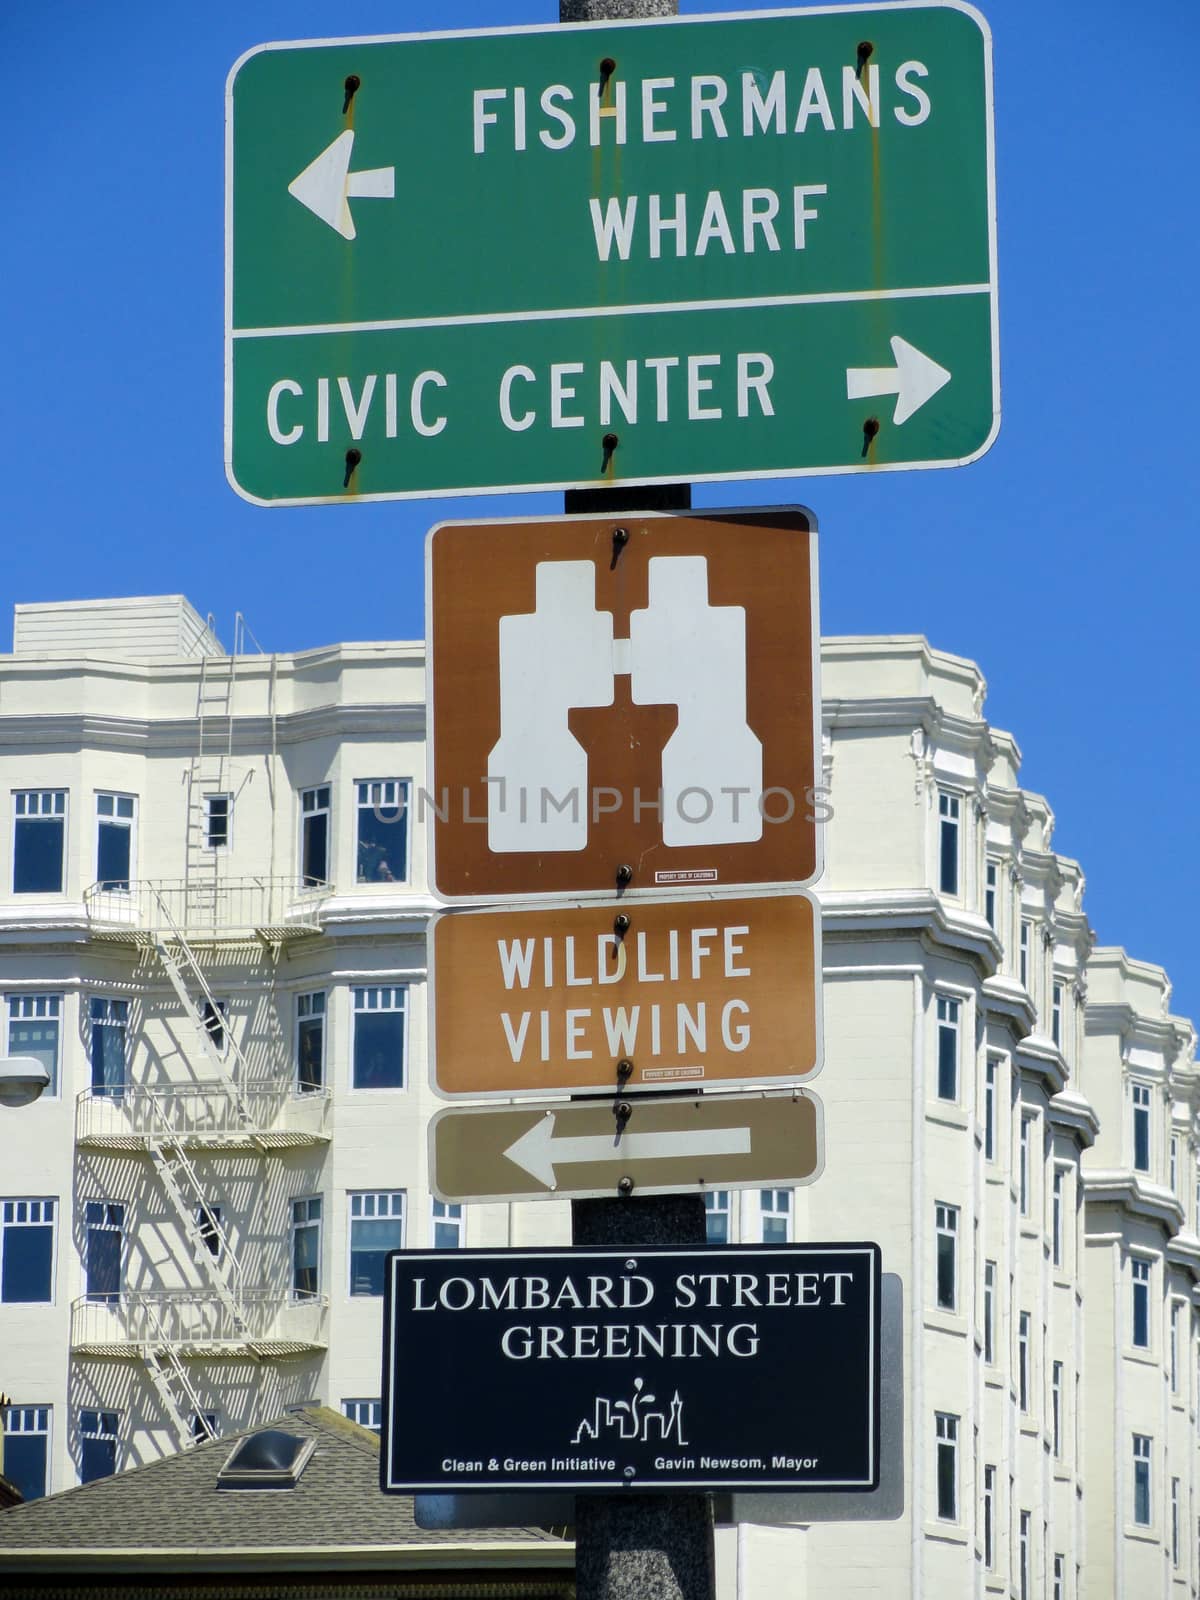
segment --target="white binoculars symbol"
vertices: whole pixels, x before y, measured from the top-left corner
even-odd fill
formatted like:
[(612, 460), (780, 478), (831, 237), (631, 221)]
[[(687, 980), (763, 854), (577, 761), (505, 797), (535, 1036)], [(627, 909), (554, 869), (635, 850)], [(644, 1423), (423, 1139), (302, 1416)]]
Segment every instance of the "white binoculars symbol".
[(571, 709), (613, 706), (615, 676), (628, 672), (634, 705), (676, 705), (679, 723), (662, 751), (661, 815), (663, 840), (669, 847), (753, 842), (762, 836), (762, 745), (746, 721), (746, 621), (744, 607), (709, 605), (707, 562), (703, 556), (654, 557), (648, 562), (649, 604), (631, 614), (629, 639), (615, 640), (612, 613), (595, 609), (595, 565), (590, 561), (543, 561), (536, 566), (534, 612), (500, 618), (500, 736), (488, 759), (488, 843), (493, 853), (580, 850), (587, 845), (590, 797), (587, 753), (567, 726)]

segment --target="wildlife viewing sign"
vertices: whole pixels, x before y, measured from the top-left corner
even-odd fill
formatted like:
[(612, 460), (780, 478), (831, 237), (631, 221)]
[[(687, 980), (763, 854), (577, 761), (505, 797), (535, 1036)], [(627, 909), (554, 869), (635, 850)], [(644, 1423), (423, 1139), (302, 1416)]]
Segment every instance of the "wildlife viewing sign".
[(840, 1243), (738, 1247), (391, 1252), (385, 1283), (381, 1487), (388, 1493), (429, 1493), (489, 1489), (745, 1489), (872, 1490), (879, 1483), (880, 1253), (877, 1244)]
[(983, 18), (960, 0), (905, 0), (894, 5), (265, 45), (245, 55), (230, 75), (227, 105), (227, 472), (237, 492), (261, 504), (307, 502), (960, 464), (984, 452), (998, 427), (990, 39)]
[(820, 1066), (819, 920), (813, 899), (797, 894), (630, 902), (616, 933), (612, 905), (545, 905), (530, 909), (458, 910), (434, 917), (430, 937), (430, 1070), (435, 1091), (448, 1099), (611, 1091), (616, 1059), (628, 1060), (623, 1088), (656, 1090), (809, 1080)]

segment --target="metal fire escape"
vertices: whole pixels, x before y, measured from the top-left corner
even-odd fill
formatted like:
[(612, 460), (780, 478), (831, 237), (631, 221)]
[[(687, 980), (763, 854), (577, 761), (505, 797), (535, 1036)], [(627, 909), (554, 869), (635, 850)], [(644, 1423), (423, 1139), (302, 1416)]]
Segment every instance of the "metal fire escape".
[[(318, 932), (313, 898), (301, 905), (295, 888), (273, 878), (227, 879), (221, 874), (225, 851), (211, 846), (209, 798), (233, 793), (235, 655), (202, 657), (197, 696), (197, 746), (188, 767), (185, 873), (182, 883), (132, 883), (122, 906), (98, 886), (89, 896), (93, 935), (135, 944), (164, 973), (183, 1013), (178, 1052), (189, 1078), (160, 1089), (132, 1083), (124, 1095), (99, 1104), (87, 1093), (80, 1097), (80, 1145), (147, 1154), (206, 1283), (196, 1287), (123, 1296), (125, 1320), (118, 1335), (98, 1314), (108, 1309), (80, 1306), (75, 1348), (82, 1353), (139, 1355), (182, 1450), (206, 1436), (203, 1409), (183, 1356), (241, 1354), (255, 1361), (321, 1349), (319, 1327), (279, 1329), (275, 1313), (287, 1293), (250, 1285), (208, 1177), (208, 1153), (250, 1148), (261, 1154), (325, 1141), (324, 1104), (309, 1104), (306, 1125), (284, 1125), (290, 1062), (281, 1029), (276, 1040), (274, 1072), (256, 1081), (208, 982), (197, 951), (251, 942), (276, 953), (285, 940)], [(248, 632), (238, 613), (238, 645)]]
[[(205, 655), (201, 660), (197, 699), (197, 747), (187, 772), (187, 820), (185, 866), (190, 905), (199, 917), (206, 912), (215, 919), (219, 881), (224, 850), (210, 847), (210, 800), (228, 796), (231, 804), (233, 787), (233, 700), (238, 656), (234, 655)], [(227, 812), (223, 823), (227, 831), (230, 822)]]

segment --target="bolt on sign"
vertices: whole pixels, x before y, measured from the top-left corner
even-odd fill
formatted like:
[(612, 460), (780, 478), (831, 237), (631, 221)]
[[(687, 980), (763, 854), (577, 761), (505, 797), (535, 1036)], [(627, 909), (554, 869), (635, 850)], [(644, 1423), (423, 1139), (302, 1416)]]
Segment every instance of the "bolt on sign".
[(714, 1189), (790, 1187), (811, 1182), (819, 1175), (823, 1160), (822, 1109), (817, 1098), (801, 1090), (658, 1098), (641, 1096), (624, 1103), (598, 1102), (553, 1105), (448, 1107), (435, 1115), (429, 1128), (431, 1187), (438, 1198), (449, 1203), (588, 1196), (605, 1197), (622, 1191), (644, 1195), (706, 1191)]
[(430, 948), (431, 1082), (442, 1096), (478, 1098), (636, 1089), (674, 1089), (805, 1080), (820, 1064), (819, 927), (815, 904), (803, 893), (638, 902), (623, 910), (598, 904), (449, 912), (433, 918)]
[(440, 524), (427, 540), (428, 714), (432, 791), (427, 797), (436, 891), (447, 900), (562, 897), (598, 893), (804, 885), (820, 872), (818, 822), (828, 814), (819, 774), (815, 544), (811, 512), (791, 508), (688, 516), (574, 517), (535, 523)]
[(392, 1252), (385, 1279), (381, 1486), (386, 1493), (438, 1493), (480, 1489), (679, 1490), (789, 1489), (872, 1490), (880, 1480), (880, 1253), (877, 1244), (854, 1243), (692, 1249)]
[(977, 11), (957, 0), (261, 45), (234, 65), (227, 88), (226, 471), (235, 490), (258, 504), (283, 504), (954, 465), (976, 459), (994, 440), (999, 419), (990, 33)]

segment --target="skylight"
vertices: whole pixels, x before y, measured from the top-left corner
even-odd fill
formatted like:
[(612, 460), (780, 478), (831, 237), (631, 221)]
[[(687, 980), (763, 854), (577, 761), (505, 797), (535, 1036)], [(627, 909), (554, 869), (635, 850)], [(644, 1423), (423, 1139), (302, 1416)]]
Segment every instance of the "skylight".
[(316, 1447), (316, 1440), (294, 1435), (281, 1429), (266, 1429), (245, 1437), (238, 1442), (218, 1473), (217, 1489), (293, 1489)]

